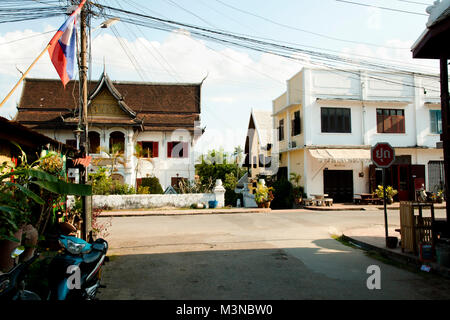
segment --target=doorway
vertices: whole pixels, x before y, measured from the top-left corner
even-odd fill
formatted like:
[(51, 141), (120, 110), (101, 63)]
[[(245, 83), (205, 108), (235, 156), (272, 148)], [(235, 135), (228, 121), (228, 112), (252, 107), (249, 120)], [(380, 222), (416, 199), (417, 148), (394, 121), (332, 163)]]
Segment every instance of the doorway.
[(329, 195), (327, 196), (333, 199), (333, 202), (338, 203), (353, 202), (353, 170), (323, 170), (324, 184), (324, 193)]

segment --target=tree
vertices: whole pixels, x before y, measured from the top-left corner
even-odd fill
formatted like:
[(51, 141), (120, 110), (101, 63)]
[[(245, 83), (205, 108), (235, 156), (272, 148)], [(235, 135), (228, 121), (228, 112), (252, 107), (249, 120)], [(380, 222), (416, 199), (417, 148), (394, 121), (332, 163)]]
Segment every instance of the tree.
[(199, 177), (200, 181), (202, 185), (207, 185), (211, 178), (213, 181), (220, 179), (224, 182), (224, 186), (226, 190), (226, 194), (225, 205), (235, 205), (236, 196), (234, 198), (234, 190), (238, 180), (244, 175), (245, 169), (242, 168), (235, 162), (228, 163), (227, 158), (228, 158), (227, 153), (222, 150), (210, 150), (207, 154), (200, 157), (201, 163), (196, 165), (196, 173)]

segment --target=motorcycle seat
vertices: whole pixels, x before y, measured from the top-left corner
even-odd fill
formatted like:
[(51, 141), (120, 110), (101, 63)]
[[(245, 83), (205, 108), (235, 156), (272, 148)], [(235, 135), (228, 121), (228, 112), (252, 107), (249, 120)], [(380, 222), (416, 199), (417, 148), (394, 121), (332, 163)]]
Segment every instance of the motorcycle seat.
[(101, 239), (97, 239), (92, 245), (92, 249), (90, 252), (83, 255), (83, 263), (88, 264), (95, 262), (100, 259), (100, 258), (106, 251), (107, 247), (107, 243), (105, 240)]
[(100, 258), (103, 254), (103, 252), (101, 251), (96, 250), (92, 250), (92, 251), (83, 255), (83, 263), (87, 264), (91, 264), (91, 263), (95, 262), (100, 259)]

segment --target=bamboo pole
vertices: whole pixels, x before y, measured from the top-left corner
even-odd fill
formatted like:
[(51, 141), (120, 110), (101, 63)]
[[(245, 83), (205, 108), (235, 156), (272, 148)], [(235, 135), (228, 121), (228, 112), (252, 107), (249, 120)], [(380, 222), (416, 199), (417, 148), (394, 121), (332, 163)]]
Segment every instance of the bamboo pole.
[(13, 88), (0, 104), (0, 108), (2, 107), (11, 96), (20, 84), (28, 74), (30, 71), (38, 61), (50, 47), (50, 45), (49, 43), (46, 47), (34, 61), (22, 76)]

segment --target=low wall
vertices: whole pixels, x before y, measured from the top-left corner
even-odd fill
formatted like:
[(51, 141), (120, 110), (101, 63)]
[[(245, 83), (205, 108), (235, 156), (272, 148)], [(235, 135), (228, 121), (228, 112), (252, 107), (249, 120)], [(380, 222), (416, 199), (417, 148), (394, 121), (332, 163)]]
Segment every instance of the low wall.
[[(213, 193), (185, 194), (147, 194), (125, 195), (96, 195), (92, 196), (92, 207), (104, 209), (105, 208), (115, 210), (138, 209), (169, 207), (175, 207), (182, 208), (189, 207), (194, 204), (202, 203), (208, 207), (208, 201), (218, 201), (217, 208), (221, 208), (225, 206), (225, 189), (223, 188), (221, 180), (217, 180)], [(74, 205), (75, 201), (73, 196), (68, 196), (68, 206), (71, 207)]]
[(208, 201), (212, 201), (217, 200), (215, 193), (206, 193), (204, 194), (183, 194), (153, 195), (142, 194), (136, 195), (97, 195), (93, 196), (93, 208), (105, 208), (117, 210), (130, 209), (139, 209), (165, 207), (190, 207), (192, 204), (201, 203), (208, 205)]

